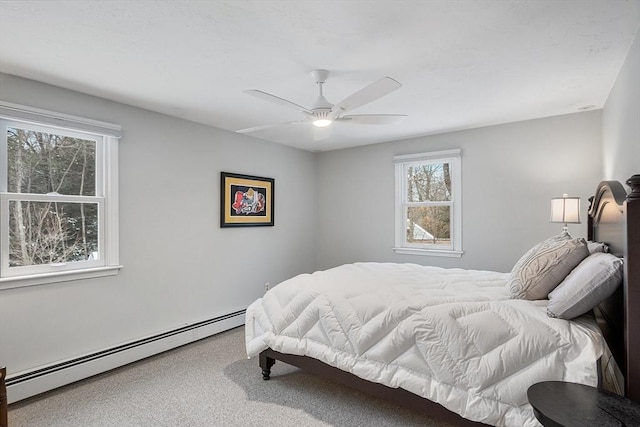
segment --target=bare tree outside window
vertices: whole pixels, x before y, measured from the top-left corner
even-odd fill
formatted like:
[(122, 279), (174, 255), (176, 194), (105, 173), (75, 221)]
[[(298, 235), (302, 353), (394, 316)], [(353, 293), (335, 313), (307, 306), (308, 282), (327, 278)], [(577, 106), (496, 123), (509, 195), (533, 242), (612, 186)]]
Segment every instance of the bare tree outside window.
[(416, 203), (417, 205), (407, 207), (407, 243), (451, 245), (451, 212), (450, 203), (452, 199), (450, 168), (450, 163), (429, 163), (425, 164), (414, 165), (407, 167), (407, 200), (409, 204)]
[[(91, 259), (98, 252), (98, 208), (96, 203), (66, 201), (62, 202), (53, 200), (48, 201), (12, 200), (9, 204), (9, 266), (22, 266), (70, 262)], [(8, 192), (18, 194), (96, 196), (96, 142), (57, 134), (10, 127), (7, 132), (8, 176)]]

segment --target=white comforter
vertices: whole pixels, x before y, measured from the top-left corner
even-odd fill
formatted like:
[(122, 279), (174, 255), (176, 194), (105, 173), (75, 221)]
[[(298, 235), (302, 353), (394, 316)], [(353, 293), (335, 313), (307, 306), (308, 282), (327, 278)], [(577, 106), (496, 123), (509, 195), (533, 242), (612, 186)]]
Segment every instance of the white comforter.
[(246, 314), (246, 348), (250, 358), (268, 347), (279, 352), (309, 356), (370, 381), (402, 388), (436, 402), (468, 419), (499, 426), (538, 426), (526, 396), (527, 388), (538, 381), (559, 380), (597, 385), (596, 361), (602, 353), (602, 339), (594, 321), (587, 317), (571, 321), (549, 318), (546, 313), (546, 301), (511, 300), (506, 285), (508, 274), (494, 272), (428, 267), (413, 264), (357, 263), (311, 274), (303, 274), (278, 285), (248, 307)]

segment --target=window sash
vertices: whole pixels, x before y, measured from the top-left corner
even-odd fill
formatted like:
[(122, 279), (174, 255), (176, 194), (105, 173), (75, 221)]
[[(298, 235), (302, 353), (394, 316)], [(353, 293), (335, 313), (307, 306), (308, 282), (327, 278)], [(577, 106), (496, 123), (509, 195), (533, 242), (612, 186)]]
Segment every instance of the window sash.
[[(104, 179), (105, 136), (92, 135), (65, 129), (62, 129), (40, 124), (32, 124), (27, 122), (11, 120), (0, 119), (0, 130), (2, 133), (2, 138), (0, 138), (0, 149), (3, 154), (2, 158), (3, 160), (0, 165), (0, 192), (8, 192), (8, 158), (7, 153), (8, 147), (7, 136), (8, 128), (18, 128), (37, 132), (50, 133), (75, 138), (94, 141), (96, 144), (95, 151), (96, 160), (95, 171), (95, 192), (96, 196), (104, 196), (105, 192)], [(23, 194), (21, 193), (11, 193), (14, 194)]]
[(437, 206), (446, 206), (450, 207), (449, 214), (449, 226), (450, 244), (447, 245), (434, 243), (417, 243), (408, 241), (406, 232), (402, 234), (403, 242), (402, 247), (421, 248), (436, 248), (442, 250), (453, 250), (454, 246), (454, 207), (453, 202), (436, 202), (428, 203), (422, 202), (418, 203), (415, 202), (411, 203), (407, 203), (403, 204), (403, 216), (406, 223), (409, 215), (408, 210), (409, 207), (419, 207), (426, 206), (424, 207)]
[(422, 202), (403, 202), (403, 206), (413, 207), (428, 206), (449, 206), (453, 207), (454, 203), (454, 201), (424, 201)]
[[(407, 233), (403, 233), (402, 242), (402, 246), (406, 247), (423, 248), (436, 248), (444, 250), (448, 250), (453, 249), (453, 238), (454, 232), (453, 225), (454, 200), (444, 201), (428, 201), (415, 202), (409, 201), (408, 187), (409, 179), (408, 177), (409, 169), (422, 166), (448, 164), (453, 173), (453, 166), (451, 159), (445, 158), (438, 158), (434, 159), (430, 158), (407, 162), (402, 164), (403, 174), (402, 188), (403, 202), (403, 214), (405, 221), (408, 220), (408, 211), (410, 207), (421, 207), (444, 206), (450, 207), (449, 214), (449, 226), (450, 244), (446, 245), (431, 243), (420, 243), (410, 242), (407, 238)], [(454, 199), (453, 188), (451, 190), (452, 194), (451, 198)]]
[[(403, 173), (402, 190), (403, 191), (402, 196), (404, 203), (423, 203), (427, 202), (434, 203), (440, 202), (441, 201), (433, 201), (429, 200), (420, 202), (412, 202), (408, 200), (409, 196), (408, 191), (408, 178), (409, 168), (413, 168), (423, 166), (444, 164), (448, 164), (450, 169), (450, 173), (453, 177), (454, 173), (454, 168), (453, 159), (446, 158), (444, 159), (425, 160), (403, 163), (402, 166)], [(451, 200), (442, 202), (453, 202), (455, 189), (451, 187)]]
[[(105, 197), (48, 194), (14, 193), (5, 193), (0, 193), (0, 222), (2, 229), (8, 231), (2, 233), (0, 244), (2, 251), (1, 263), (2, 277), (14, 277), (28, 275), (51, 273), (106, 266), (107, 257), (105, 256), (106, 248), (104, 236)], [(97, 205), (98, 223), (97, 232), (98, 246), (98, 258), (94, 260), (71, 261), (64, 263), (31, 265), (27, 266), (9, 266), (10, 256), (9, 207), (11, 201), (67, 203), (89, 203)]]
[(58, 202), (81, 203), (104, 203), (104, 197), (96, 196), (67, 195), (54, 193), (41, 194), (33, 193), (19, 193), (1, 192), (0, 197), (13, 201), (23, 201), (46, 202)]

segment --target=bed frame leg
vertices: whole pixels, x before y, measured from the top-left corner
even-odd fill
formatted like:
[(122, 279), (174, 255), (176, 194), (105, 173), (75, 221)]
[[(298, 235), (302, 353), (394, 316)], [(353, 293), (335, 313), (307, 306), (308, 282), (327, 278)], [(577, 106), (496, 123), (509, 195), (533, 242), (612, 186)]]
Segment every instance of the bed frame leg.
[(259, 364), (262, 370), (263, 380), (270, 380), (271, 367), (275, 364), (276, 360), (272, 358), (267, 356), (266, 351), (262, 351), (259, 356)]

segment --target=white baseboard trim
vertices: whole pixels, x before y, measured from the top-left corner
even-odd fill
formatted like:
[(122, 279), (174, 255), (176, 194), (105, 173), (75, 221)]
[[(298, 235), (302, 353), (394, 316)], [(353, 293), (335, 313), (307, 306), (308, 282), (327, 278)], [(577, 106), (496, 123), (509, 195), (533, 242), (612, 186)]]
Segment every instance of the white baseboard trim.
[(193, 324), (96, 352), (64, 361), (8, 376), (6, 381), (7, 385), (8, 403), (13, 403), (36, 395), (125, 365), (163, 352), (234, 328), (243, 325), (245, 320), (245, 310), (237, 312)]

